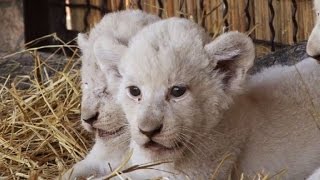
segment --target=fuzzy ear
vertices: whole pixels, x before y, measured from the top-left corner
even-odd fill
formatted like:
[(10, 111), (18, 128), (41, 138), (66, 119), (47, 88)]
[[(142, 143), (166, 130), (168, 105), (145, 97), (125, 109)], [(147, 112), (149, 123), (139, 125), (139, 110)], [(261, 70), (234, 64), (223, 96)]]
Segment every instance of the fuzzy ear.
[(94, 54), (97, 60), (97, 63), (103, 72), (111, 73), (117, 76), (120, 76), (118, 69), (118, 65), (121, 58), (122, 54), (124, 54), (127, 48), (128, 47), (117, 40), (113, 38), (108, 37), (104, 37), (96, 41), (93, 48)]
[(79, 33), (77, 37), (77, 43), (80, 49), (83, 51), (86, 49), (87, 49), (88, 43), (88, 35), (84, 33)]
[(209, 44), (205, 45), (205, 49), (211, 59), (212, 68), (217, 69), (225, 75), (223, 80), (225, 84), (225, 90), (232, 93), (236, 93), (242, 89), (241, 87), (243, 83), (246, 78), (246, 74), (253, 64), (255, 55), (254, 45), (252, 41), (247, 35), (237, 32), (230, 32), (221, 35)]

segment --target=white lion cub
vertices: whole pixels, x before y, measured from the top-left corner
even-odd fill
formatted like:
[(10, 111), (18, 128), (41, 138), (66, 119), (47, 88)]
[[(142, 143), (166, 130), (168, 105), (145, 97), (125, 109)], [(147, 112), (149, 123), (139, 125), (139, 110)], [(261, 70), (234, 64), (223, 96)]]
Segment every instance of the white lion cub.
[[(127, 10), (106, 15), (96, 26), (90, 33), (88, 37), (83, 34), (79, 34), (78, 39), (78, 44), (82, 51), (82, 67), (81, 71), (82, 85), (81, 120), (85, 129), (95, 133), (96, 141), (92, 149), (85, 159), (75, 164), (73, 168), (63, 175), (62, 179), (73, 179), (80, 176), (85, 177), (92, 175), (100, 176), (108, 173), (112, 170), (109, 168), (116, 168), (121, 162), (128, 150), (130, 137), (127, 128), (127, 123), (123, 112), (120, 107), (116, 102), (115, 94), (118, 88), (119, 75), (118, 72), (112, 70), (111, 66), (106, 67), (105, 63), (111, 64), (107, 59), (100, 60), (98, 66), (96, 50), (100, 48), (101, 44), (111, 50), (116, 44), (119, 48), (117, 50), (121, 51), (121, 47), (126, 47), (132, 36), (145, 26), (160, 19), (156, 16), (150, 15), (138, 10)], [(104, 76), (105, 71), (109, 71), (108, 76)]]
[(111, 59), (120, 64), (111, 63), (115, 70), (118, 66), (121, 79), (118, 97), (130, 126), (131, 140), (130, 146), (135, 151), (131, 163), (136, 164), (147, 163), (151, 161), (168, 160), (173, 162), (156, 168), (161, 170), (147, 170), (131, 175), (137, 179), (153, 177), (157, 175), (171, 177), (175, 179), (227, 179), (231, 173), (233, 178), (237, 179), (237, 172), (243, 172), (249, 176), (261, 171), (276, 173), (284, 169), (283, 179), (302, 179), (307, 177), (320, 163), (317, 158), (320, 154), (320, 133), (316, 121), (318, 110), (320, 106), (320, 65), (313, 59), (307, 59), (294, 66), (278, 66), (266, 69), (262, 72), (247, 78), (246, 73), (253, 63), (254, 57), (254, 47), (250, 38), (243, 34), (236, 32), (225, 33), (210, 43), (204, 30), (193, 22), (184, 19), (172, 18), (148, 25), (135, 35), (127, 48), (121, 49), (122, 58), (116, 48), (111, 51), (98, 51), (99, 56)]

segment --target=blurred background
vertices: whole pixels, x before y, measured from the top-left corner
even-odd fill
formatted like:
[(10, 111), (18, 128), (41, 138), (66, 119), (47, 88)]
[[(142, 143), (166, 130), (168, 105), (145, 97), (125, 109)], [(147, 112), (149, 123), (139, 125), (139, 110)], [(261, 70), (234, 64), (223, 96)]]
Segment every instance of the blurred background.
[[(215, 36), (225, 31), (236, 30), (243, 32), (247, 32), (254, 40), (257, 45), (258, 55), (263, 55), (267, 53), (299, 42), (306, 41), (314, 25), (315, 15), (312, 8), (312, 0), (166, 0), (59, 0), (0, 0), (0, 41), (2, 42), (0, 46), (0, 51), (15, 51), (23, 46), (23, 42), (28, 42), (48, 34), (55, 33), (64, 41), (67, 42), (75, 38), (78, 32), (86, 32), (98, 22), (104, 14), (119, 10), (128, 9), (128, 8), (141, 9), (147, 12), (158, 15), (163, 18), (175, 16), (187, 18), (201, 25), (213, 36)], [(29, 45), (36, 46), (51, 44), (56, 44), (52, 39)]]

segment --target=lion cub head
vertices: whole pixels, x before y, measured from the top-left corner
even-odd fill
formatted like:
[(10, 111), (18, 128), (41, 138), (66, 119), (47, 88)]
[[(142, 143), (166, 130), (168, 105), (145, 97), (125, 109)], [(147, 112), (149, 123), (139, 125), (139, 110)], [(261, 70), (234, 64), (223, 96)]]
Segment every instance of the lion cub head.
[[(170, 18), (147, 26), (133, 37), (127, 48), (122, 49), (121, 63), (118, 65), (121, 82), (119, 87), (118, 98), (126, 115), (129, 125), (132, 138), (131, 145), (135, 151), (143, 152), (145, 157), (149, 157), (150, 160), (170, 159), (174, 160), (182, 158), (187, 153), (192, 153), (198, 149), (201, 141), (199, 134), (208, 134), (219, 123), (221, 114), (232, 101), (232, 97), (242, 91), (241, 85), (245, 79), (247, 70), (252, 66), (254, 57), (254, 49), (252, 41), (246, 35), (236, 32), (226, 33), (211, 42), (202, 28), (188, 20), (176, 18)], [(119, 51), (108, 51), (104, 56), (117, 56)]]
[(118, 50), (120, 58), (122, 49), (126, 48), (127, 45), (133, 35), (134, 35), (145, 26), (160, 19), (156, 16), (150, 15), (138, 10), (128, 10), (107, 14), (88, 35), (82, 34), (78, 34), (78, 44), (82, 52), (82, 66), (81, 70), (82, 86), (81, 119), (83, 127), (87, 130), (95, 132), (99, 140), (106, 142), (112, 141), (120, 143), (124, 141), (128, 142), (127, 123), (125, 116), (120, 106), (116, 101), (116, 92), (117, 94), (120, 78), (119, 73), (111, 66), (115, 62), (119, 60), (115, 57), (109, 57), (101, 56), (101, 51), (106, 52), (116, 49)]

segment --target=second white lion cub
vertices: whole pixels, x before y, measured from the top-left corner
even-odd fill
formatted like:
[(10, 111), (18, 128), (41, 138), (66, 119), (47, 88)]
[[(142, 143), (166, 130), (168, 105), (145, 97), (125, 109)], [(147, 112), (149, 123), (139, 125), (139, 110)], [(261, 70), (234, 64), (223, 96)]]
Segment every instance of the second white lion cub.
[[(62, 179), (73, 179), (77, 177), (87, 177), (91, 175), (99, 176), (108, 174), (113, 169), (119, 166), (128, 151), (130, 138), (127, 128), (127, 122), (125, 116), (116, 100), (115, 95), (118, 89), (119, 83), (119, 77), (118, 72), (112, 70), (110, 59), (102, 59), (105, 57), (99, 57), (96, 53), (102, 46), (110, 50), (115, 46), (120, 47), (117, 49), (119, 53), (122, 47), (126, 47), (132, 36), (134, 35), (145, 26), (159, 20), (158, 16), (151, 15), (138, 10), (127, 10), (106, 15), (96, 26), (90, 33), (88, 37), (83, 34), (79, 34), (78, 39), (78, 44), (82, 52), (82, 66), (81, 70), (82, 88), (81, 116), (82, 124), (85, 129), (94, 133), (96, 138), (94, 146), (85, 159), (79, 162), (63, 175)], [(108, 76), (104, 76), (106, 71), (109, 72)], [(97, 61), (98, 57), (100, 61)]]
[(266, 69), (262, 72), (247, 78), (246, 73), (253, 63), (254, 57), (254, 47), (250, 38), (243, 34), (236, 32), (227, 33), (210, 42), (202, 28), (188, 20), (175, 18), (171, 18), (149, 25), (135, 35), (127, 48), (122, 49), (123, 56), (119, 57), (117, 51), (99, 51), (103, 57), (117, 60), (121, 59), (120, 64), (112, 64), (113, 69), (119, 67), (119, 73), (122, 78), (119, 90), (118, 97), (128, 120), (132, 140), (130, 146), (135, 151), (131, 163), (136, 164), (147, 163), (151, 161), (168, 160), (173, 162), (156, 168), (161, 170), (145, 170), (132, 175), (138, 179), (158, 176), (167, 176), (177, 179), (211, 179), (227, 179), (231, 173), (235, 179), (239, 171), (249, 176), (261, 171), (276, 173), (284, 169), (283, 179), (305, 179), (320, 163), (317, 159), (320, 155), (320, 133), (315, 119), (320, 107), (320, 66), (314, 59), (307, 59), (294, 66), (278, 66)]

